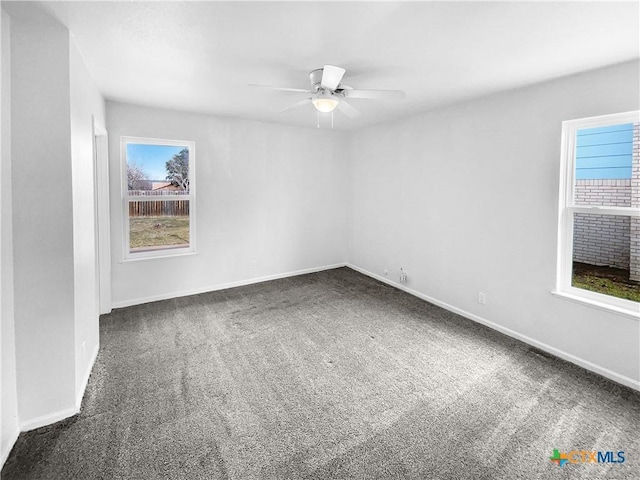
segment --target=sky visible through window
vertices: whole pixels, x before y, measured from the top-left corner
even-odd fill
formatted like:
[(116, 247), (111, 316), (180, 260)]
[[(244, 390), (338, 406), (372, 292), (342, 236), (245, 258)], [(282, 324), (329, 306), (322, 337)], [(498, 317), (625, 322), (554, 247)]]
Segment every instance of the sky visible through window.
[(166, 162), (186, 147), (184, 146), (175, 146), (127, 143), (127, 162), (130, 164), (134, 163), (146, 173), (148, 179), (152, 181), (164, 181), (167, 175), (166, 166)]

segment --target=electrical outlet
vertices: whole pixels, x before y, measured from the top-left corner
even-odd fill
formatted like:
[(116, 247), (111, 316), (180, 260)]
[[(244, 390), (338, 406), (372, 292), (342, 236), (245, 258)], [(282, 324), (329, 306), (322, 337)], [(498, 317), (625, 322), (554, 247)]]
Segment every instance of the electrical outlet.
[(487, 302), (487, 298), (486, 293), (482, 292), (479, 292), (478, 295), (478, 303), (485, 305)]
[(252, 270), (256, 270), (257, 268), (257, 260), (255, 259), (251, 259), (249, 263), (249, 269)]
[(384, 275), (387, 276), (388, 275), (388, 271), (386, 268), (384, 271)]
[(406, 283), (407, 281), (407, 274), (405, 270), (401, 267), (400, 270), (399, 282), (402, 283)]

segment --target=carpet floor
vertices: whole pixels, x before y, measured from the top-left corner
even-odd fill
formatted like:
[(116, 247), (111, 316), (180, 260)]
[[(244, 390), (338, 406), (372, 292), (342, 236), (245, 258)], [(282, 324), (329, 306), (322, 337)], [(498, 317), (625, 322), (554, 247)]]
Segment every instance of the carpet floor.
[[(20, 479), (496, 479), (640, 478), (640, 394), (535, 349), (351, 270), (340, 269), (120, 309), (100, 318), (101, 348), (84, 397), (80, 415), (21, 435), (2, 471), (2, 479)], [(554, 451), (624, 451), (625, 463), (567, 463), (562, 468), (549, 460)]]

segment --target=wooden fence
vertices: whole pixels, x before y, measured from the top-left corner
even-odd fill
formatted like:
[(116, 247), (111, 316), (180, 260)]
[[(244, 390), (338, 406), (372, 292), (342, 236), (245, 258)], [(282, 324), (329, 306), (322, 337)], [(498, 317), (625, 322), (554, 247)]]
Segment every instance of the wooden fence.
[(160, 189), (156, 190), (128, 190), (127, 195), (130, 196), (146, 196), (144, 197), (151, 196), (185, 196), (189, 194), (189, 192), (184, 190), (165, 190)]
[[(129, 217), (135, 217), (160, 216), (189, 216), (189, 199), (182, 200), (177, 198), (174, 200), (140, 200), (142, 201), (129, 200)], [(186, 195), (183, 191), (165, 191), (157, 193), (153, 191), (129, 191), (129, 196), (152, 196), (165, 195), (178, 197)]]

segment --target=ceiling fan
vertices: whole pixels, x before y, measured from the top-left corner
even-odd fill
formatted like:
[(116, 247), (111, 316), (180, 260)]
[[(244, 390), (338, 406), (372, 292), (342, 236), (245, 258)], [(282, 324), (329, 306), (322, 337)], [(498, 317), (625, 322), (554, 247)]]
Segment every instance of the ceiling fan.
[(326, 64), (323, 68), (315, 69), (309, 73), (311, 88), (307, 90), (298, 88), (282, 87), (250, 84), (250, 86), (288, 92), (309, 94), (309, 97), (285, 108), (281, 112), (312, 104), (319, 113), (330, 113), (336, 109), (349, 117), (356, 117), (360, 115), (360, 111), (346, 101), (349, 99), (365, 99), (404, 98), (405, 92), (398, 90), (371, 90), (355, 89), (341, 83), (346, 72), (344, 68)]

